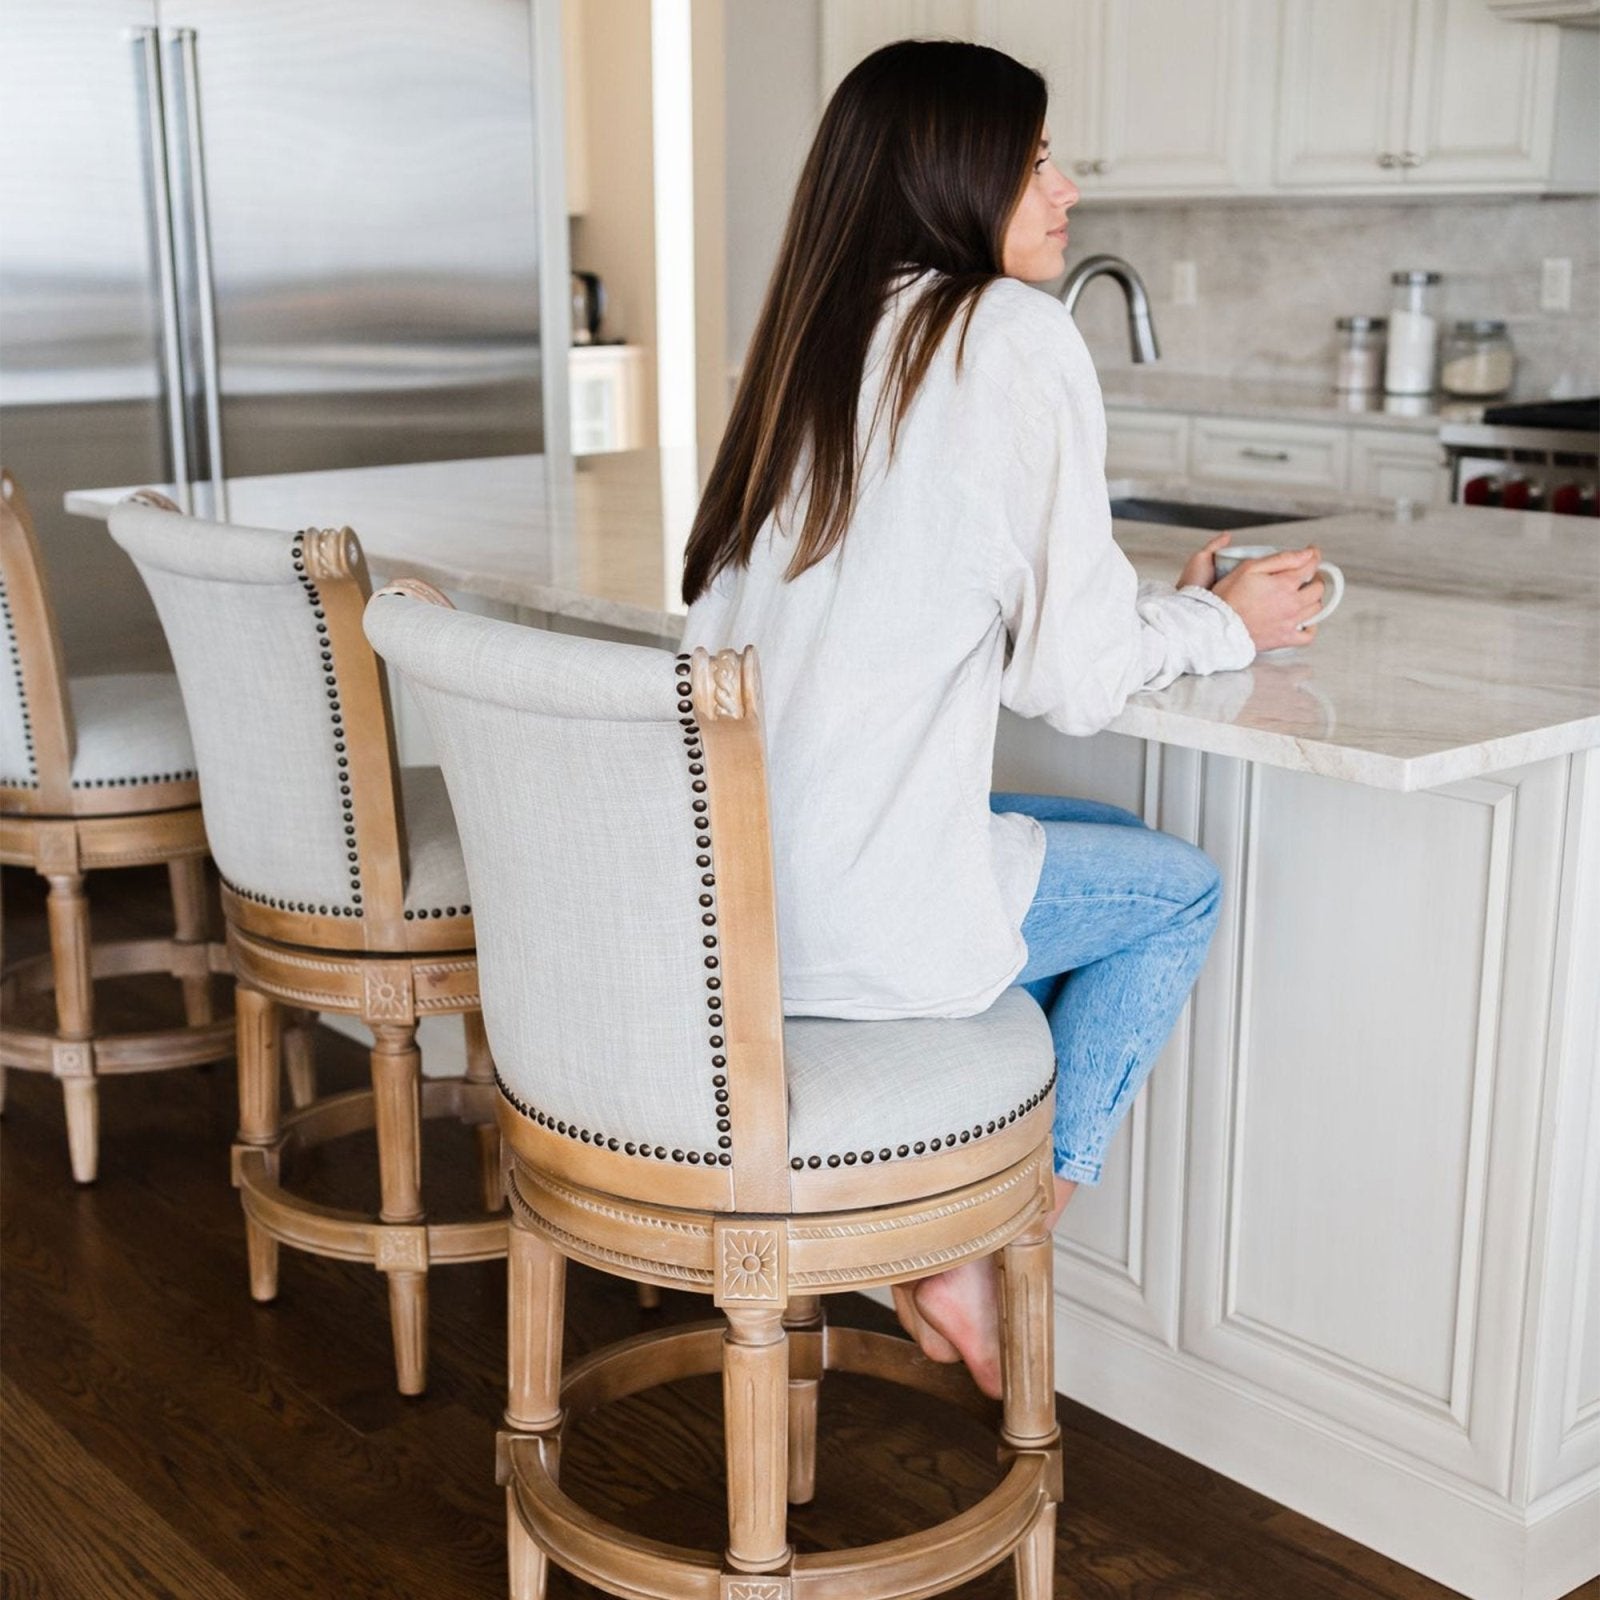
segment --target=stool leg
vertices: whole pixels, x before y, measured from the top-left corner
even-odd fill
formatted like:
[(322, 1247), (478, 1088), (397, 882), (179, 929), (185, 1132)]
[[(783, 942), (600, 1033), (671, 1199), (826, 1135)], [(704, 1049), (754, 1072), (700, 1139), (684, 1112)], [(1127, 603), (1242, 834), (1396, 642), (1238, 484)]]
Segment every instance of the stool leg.
[[(174, 911), (175, 943), (187, 945), (206, 945), (209, 919), (204, 856), (185, 856), (168, 861), (169, 886)], [(206, 1024), (214, 1020), (210, 975), (200, 974), (181, 978), (185, 1016), (190, 1027)]]
[[(507, 1428), (523, 1434), (550, 1433), (560, 1425), (560, 1390), (563, 1350), (565, 1260), (557, 1249), (513, 1212), (508, 1235), (508, 1401), (505, 1419)], [(548, 1570), (548, 1560), (529, 1534), (516, 1510), (514, 1484), (507, 1487), (508, 1549), (511, 1600), (543, 1600)]]
[[(787, 1499), (792, 1504), (807, 1504), (813, 1499), (815, 1491), (816, 1438), (820, 1377), (797, 1377), (790, 1375), (788, 1382), (788, 1470)], [(783, 1319), (783, 1326), (787, 1332), (822, 1330), (824, 1323), (822, 1299), (816, 1295), (791, 1298)]]
[[(1005, 1247), (1002, 1256), (1002, 1309), (1003, 1439), (1013, 1448), (1040, 1451), (1059, 1449), (1053, 1376), (1053, 1341), (1052, 1238), (1042, 1216)], [(1015, 1552), (1014, 1571), (1017, 1600), (1050, 1600), (1053, 1582), (1056, 1506), (1052, 1502), (1041, 1507), (1037, 1522)]]
[[(238, 1071), (239, 1124), (235, 1160), (241, 1152), (265, 1148), (274, 1152), (281, 1133), (279, 1077), (282, 1031), (281, 1008), (263, 992), (240, 983), (235, 990), (236, 1048)], [(260, 1225), (246, 1216), (246, 1237), (251, 1297), (263, 1304), (276, 1298), (278, 1284), (279, 1242)]]
[(374, 1094), (381, 1195), (381, 1218), (384, 1223), (416, 1228), (422, 1259), (414, 1250), (386, 1267), (399, 1392), (420, 1395), (426, 1384), (427, 1348), (427, 1273), (421, 1185), (420, 1053), (415, 1043), (415, 1024), (375, 1024), (375, 1044), (370, 1057)]
[[(493, 1121), (476, 1125), (474, 1132), (478, 1145), (481, 1190), (485, 1210), (491, 1213), (499, 1212), (505, 1205), (499, 1132)], [(493, 1084), (494, 1078), (493, 1062), (481, 1013), (474, 1011), (463, 1014), (467, 1061), (465, 1077), (469, 1083)]]
[(89, 911), (82, 873), (48, 874), (49, 889), (47, 907), (57, 1018), (57, 1039), (64, 1045), (79, 1045), (78, 1050), (58, 1050), (56, 1073), (63, 1087), (70, 1160), (74, 1179), (81, 1184), (93, 1183), (97, 1174), (98, 1146), (98, 1095), (93, 1063), (93, 991), (91, 970)]
[(787, 1342), (781, 1309), (771, 1308), (742, 1309), (724, 1306), (728, 1327), (722, 1351), (729, 1517), (728, 1567), (736, 1571), (763, 1572), (781, 1568), (792, 1556), (786, 1537), (787, 1432), (788, 1412)]
[(316, 1012), (294, 1009), (288, 1014), (284, 1048), (284, 1069), (289, 1088), (291, 1103), (296, 1109), (303, 1109), (316, 1099), (315, 1033), (317, 1019)]

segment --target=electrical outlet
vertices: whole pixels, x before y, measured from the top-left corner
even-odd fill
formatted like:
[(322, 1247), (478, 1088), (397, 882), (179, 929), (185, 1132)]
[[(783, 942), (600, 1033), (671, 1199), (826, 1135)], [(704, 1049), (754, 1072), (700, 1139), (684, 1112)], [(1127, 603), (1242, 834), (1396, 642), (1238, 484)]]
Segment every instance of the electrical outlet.
[(1188, 260), (1173, 261), (1172, 270), (1172, 303), (1176, 306), (1195, 306), (1198, 299), (1196, 262)]
[(1542, 262), (1540, 298), (1540, 310), (1547, 312), (1569, 312), (1571, 305), (1572, 262), (1570, 258), (1545, 258)]

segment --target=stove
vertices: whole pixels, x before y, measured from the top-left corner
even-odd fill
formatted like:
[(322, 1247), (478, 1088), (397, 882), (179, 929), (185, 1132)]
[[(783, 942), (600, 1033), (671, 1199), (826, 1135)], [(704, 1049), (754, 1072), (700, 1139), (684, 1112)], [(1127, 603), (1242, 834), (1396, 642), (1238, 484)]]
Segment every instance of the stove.
[(1452, 501), (1463, 503), (1591, 516), (1600, 515), (1600, 397), (1492, 406), (1486, 409), (1481, 423), (1446, 423), (1439, 437), (1451, 467)]

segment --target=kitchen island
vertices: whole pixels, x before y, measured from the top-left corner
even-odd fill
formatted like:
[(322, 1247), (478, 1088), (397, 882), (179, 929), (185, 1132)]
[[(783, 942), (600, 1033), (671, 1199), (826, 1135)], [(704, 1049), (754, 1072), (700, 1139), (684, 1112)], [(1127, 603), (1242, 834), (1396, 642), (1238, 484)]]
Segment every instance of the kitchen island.
[[(1100, 1187), (1079, 1192), (1058, 1233), (1058, 1385), (1070, 1395), (1481, 1600), (1552, 1600), (1600, 1569), (1600, 982), (1600, 537), (1586, 520), (1449, 507), (1405, 520), (1365, 511), (1244, 535), (1250, 542), (1315, 543), (1345, 570), (1350, 593), (1312, 649), (1134, 698), (1106, 733), (1081, 740), (1005, 716), (996, 749), (996, 785), (1110, 800), (1202, 846), (1225, 875), (1225, 915), (1193, 1001), (1113, 1146)], [(231, 481), (232, 519), (270, 527), (351, 524), (378, 572), (424, 576), (482, 605), (565, 629), (675, 643), (672, 573), (681, 536), (683, 464), (644, 451), (556, 469), (528, 456)], [(1169, 578), (1202, 536), (1179, 528), (1118, 523), (1117, 538), (1142, 573)], [(72, 494), (68, 509), (103, 516), (119, 490)]]

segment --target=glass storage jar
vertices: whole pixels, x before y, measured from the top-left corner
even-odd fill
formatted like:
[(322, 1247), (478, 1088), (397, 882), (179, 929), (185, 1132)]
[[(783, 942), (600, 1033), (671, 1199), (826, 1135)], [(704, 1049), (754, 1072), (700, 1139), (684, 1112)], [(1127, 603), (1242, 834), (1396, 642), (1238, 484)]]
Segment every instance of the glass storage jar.
[(1384, 387), (1389, 394), (1424, 395), (1432, 391), (1437, 347), (1437, 324), (1430, 307), (1431, 292), (1442, 280), (1437, 272), (1411, 268), (1393, 273), (1390, 278), (1395, 290), (1395, 302), (1389, 318)]
[(1336, 319), (1336, 328), (1338, 333), (1335, 390), (1348, 393), (1377, 391), (1382, 387), (1385, 342), (1387, 323), (1385, 318), (1366, 316), (1348, 316)]
[(1481, 320), (1456, 321), (1442, 343), (1439, 383), (1444, 392), (1455, 397), (1474, 398), (1498, 396), (1511, 390), (1516, 356), (1504, 321)]

